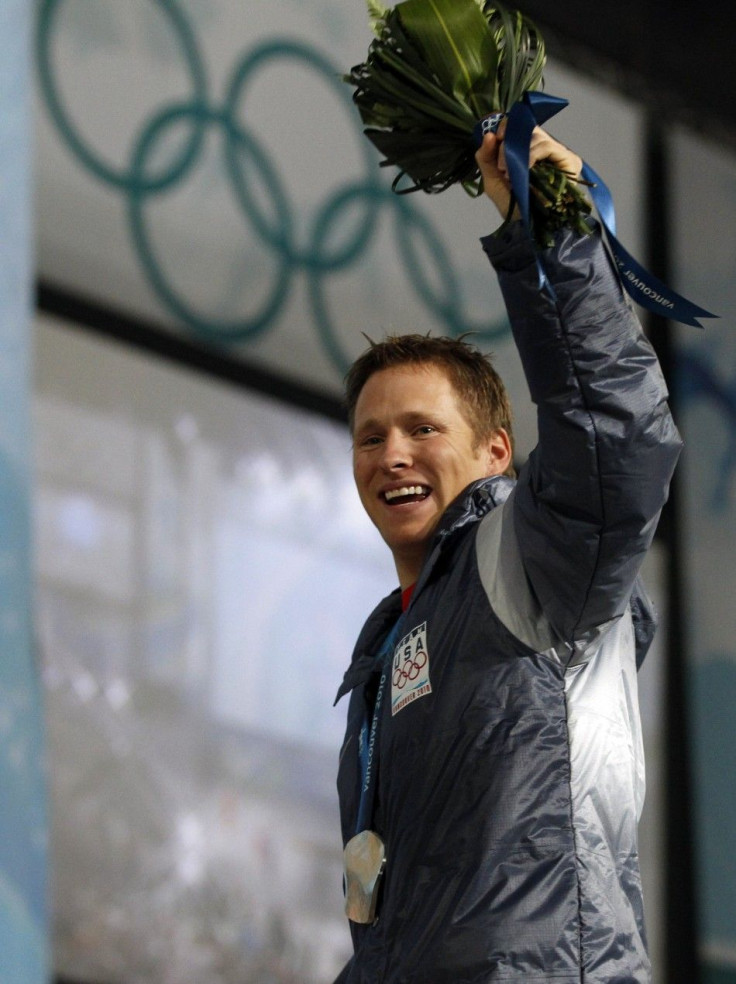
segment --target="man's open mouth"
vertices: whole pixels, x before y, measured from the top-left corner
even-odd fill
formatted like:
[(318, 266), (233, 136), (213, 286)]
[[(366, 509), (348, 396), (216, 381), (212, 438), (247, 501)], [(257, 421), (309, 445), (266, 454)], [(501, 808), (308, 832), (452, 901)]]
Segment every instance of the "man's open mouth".
[(429, 487), (422, 485), (409, 485), (400, 488), (389, 490), (384, 493), (384, 497), (387, 503), (391, 505), (396, 505), (425, 499), (430, 493)]

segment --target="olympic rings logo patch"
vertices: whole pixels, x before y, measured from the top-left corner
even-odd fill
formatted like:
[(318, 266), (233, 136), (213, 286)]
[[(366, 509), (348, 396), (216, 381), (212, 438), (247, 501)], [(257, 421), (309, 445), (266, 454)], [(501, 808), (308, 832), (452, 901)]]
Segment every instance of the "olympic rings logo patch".
[(429, 655), (427, 643), (427, 623), (425, 622), (410, 631), (396, 646), (392, 664), (392, 716), (416, 699), (430, 694), (432, 690), (429, 674)]

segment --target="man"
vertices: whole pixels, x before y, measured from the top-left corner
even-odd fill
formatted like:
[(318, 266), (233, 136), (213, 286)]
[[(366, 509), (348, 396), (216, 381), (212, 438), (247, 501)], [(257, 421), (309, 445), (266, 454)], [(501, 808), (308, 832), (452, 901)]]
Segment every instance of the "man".
[[(351, 693), (338, 779), (354, 954), (338, 984), (485, 984), (501, 981), (643, 984), (649, 980), (636, 843), (644, 782), (635, 670), (650, 641), (654, 623), (636, 575), (652, 538), (680, 447), (659, 367), (618, 282), (597, 230), (583, 237), (567, 231), (541, 257), (555, 296), (539, 290), (534, 250), (518, 223), (482, 243), (495, 267), (538, 417), (539, 443), (514, 483), (509, 411), (499, 379), (485, 360), (462, 342), (413, 336), (374, 345), (353, 366), (346, 381), (354, 445), (354, 476), (364, 506), (394, 555), (400, 586), (368, 618), (338, 696)], [(488, 134), (477, 156), (486, 192), (505, 216), (510, 200), (501, 136)], [(568, 172), (580, 173), (581, 160), (539, 129), (532, 139), (530, 164), (546, 157)]]

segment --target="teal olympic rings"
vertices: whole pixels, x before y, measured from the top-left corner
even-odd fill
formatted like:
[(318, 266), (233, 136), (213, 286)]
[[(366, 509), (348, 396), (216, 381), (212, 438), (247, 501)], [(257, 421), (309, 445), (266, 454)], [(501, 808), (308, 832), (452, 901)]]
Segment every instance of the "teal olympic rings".
[[(75, 127), (61, 100), (54, 79), (50, 46), (58, 11), (66, 0), (42, 0), (39, 10), (36, 37), (36, 57), (42, 89), (50, 113), (60, 134), (73, 152), (91, 173), (104, 182), (125, 190), (132, 189), (131, 174), (123, 169), (117, 169), (106, 163), (103, 157), (87, 144)], [(186, 19), (173, 0), (154, 0), (169, 20), (180, 42), (192, 85), (192, 101), (202, 105), (206, 100), (206, 73), (198, 51), (195, 37)], [(202, 133), (198, 130), (194, 130), (179, 159), (164, 176), (148, 178), (145, 191), (157, 191), (178, 181), (191, 166), (200, 149)]]
[[(292, 242), (289, 227), (269, 228), (268, 223), (258, 218), (258, 206), (250, 192), (248, 184), (233, 152), (233, 147), (230, 143), (227, 147), (227, 158), (234, 186), (241, 204), (248, 210), (265, 241), (288, 256), (292, 263), (306, 269), (335, 270), (349, 264), (361, 253), (372, 234), (376, 219), (375, 213), (367, 207), (364, 222), (353, 239), (333, 254), (324, 253), (315, 248), (317, 239), (313, 236), (307, 247), (300, 249)], [(313, 49), (299, 42), (282, 40), (258, 45), (236, 68), (226, 99), (226, 115), (234, 120), (252, 74), (262, 67), (280, 59), (298, 62), (319, 73), (323, 79), (329, 82), (352, 114), (352, 102), (335, 66)], [(373, 188), (376, 184), (375, 158), (367, 141), (360, 140), (366, 187)], [(325, 205), (323, 210), (316, 220), (316, 228), (325, 222), (323, 216), (333, 212), (344, 193), (344, 189), (338, 191)]]
[[(40, 85), (51, 117), (68, 148), (89, 172), (126, 196), (130, 234), (145, 276), (164, 307), (191, 331), (218, 343), (248, 341), (276, 326), (297, 274), (305, 276), (312, 319), (321, 345), (333, 365), (342, 373), (351, 361), (329, 309), (326, 288), (332, 276), (359, 263), (373, 242), (380, 214), (388, 215), (403, 271), (418, 301), (454, 336), (472, 330), (478, 340), (497, 340), (509, 332), (505, 319), (495, 325), (472, 326), (465, 315), (457, 277), (441, 237), (420, 210), (404, 196), (396, 196), (381, 182), (373, 148), (362, 136), (347, 86), (342, 83), (339, 69), (315, 49), (295, 39), (268, 40), (254, 46), (235, 64), (221, 107), (210, 104), (207, 88), (207, 75), (193, 31), (176, 0), (152, 0), (174, 32), (187, 71), (187, 91), (145, 120), (134, 138), (127, 165), (113, 165), (80, 134), (59, 93), (53, 69), (52, 42), (58, 27), (58, 10), (69, 0), (40, 0), (36, 42)], [(222, 139), (225, 174), (244, 222), (273, 265), (257, 308), (246, 317), (217, 318), (195, 308), (170, 281), (154, 245), (147, 205), (156, 197), (179, 186), (200, 162), (206, 135), (214, 129)], [(356, 129), (360, 151), (362, 176), (339, 185), (318, 207), (300, 242), (294, 218), (296, 211), (276, 165), (249, 125), (246, 102), (256, 73), (284, 61), (297, 64), (328, 84), (345, 106)], [(164, 164), (160, 163), (165, 138), (184, 128), (185, 138)]]
[(288, 257), (282, 253), (272, 288), (260, 311), (249, 320), (217, 320), (197, 314), (176, 292), (168, 283), (162, 271), (149, 236), (144, 213), (144, 207), (149, 187), (145, 172), (146, 161), (155, 149), (157, 141), (166, 128), (183, 120), (191, 120), (194, 124), (193, 131), (201, 134), (204, 125), (220, 125), (228, 135), (229, 144), (247, 153), (271, 195), (282, 227), (288, 227), (289, 215), (285, 194), (265, 154), (252, 135), (238, 128), (230, 117), (203, 106), (186, 105), (170, 107), (154, 118), (145, 129), (136, 146), (130, 173), (129, 214), (133, 238), (153, 286), (161, 299), (185, 324), (199, 334), (241, 339), (254, 336), (267, 329), (277, 315), (287, 297), (290, 280), (290, 267)]
[[(492, 325), (475, 326), (465, 317), (457, 277), (452, 266), (451, 258), (429, 220), (403, 196), (397, 196), (388, 185), (356, 184), (345, 189), (334, 201), (332, 210), (325, 209), (318, 218), (313, 235), (316, 251), (320, 252), (322, 240), (329, 234), (330, 225), (341, 212), (354, 201), (364, 199), (373, 205), (375, 215), (382, 208), (390, 209), (394, 235), (407, 277), (416, 295), (426, 307), (440, 317), (449, 334), (455, 337), (472, 332), (475, 341), (498, 341), (509, 334), (510, 328), (505, 318)], [(353, 360), (341, 344), (323, 291), (323, 279), (312, 269), (308, 274), (308, 289), (315, 320), (320, 332), (324, 347), (334, 365), (344, 374)], [(425, 275), (416, 245), (417, 237), (427, 249), (441, 285), (439, 292)]]

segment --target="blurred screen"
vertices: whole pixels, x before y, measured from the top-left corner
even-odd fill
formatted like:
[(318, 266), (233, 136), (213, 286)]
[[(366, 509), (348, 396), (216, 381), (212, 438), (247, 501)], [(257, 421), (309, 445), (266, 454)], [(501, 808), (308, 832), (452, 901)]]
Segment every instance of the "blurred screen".
[(396, 582), (390, 556), (363, 513), (352, 483), (349, 435), (344, 425), (222, 383), (44, 317), (37, 326), (35, 399), (37, 624), (46, 691), (51, 783), (55, 970), (81, 980), (181, 982), (321, 982), (331, 980), (350, 952), (342, 905), (340, 836), (334, 782), (346, 705), (331, 706), (363, 619)]

